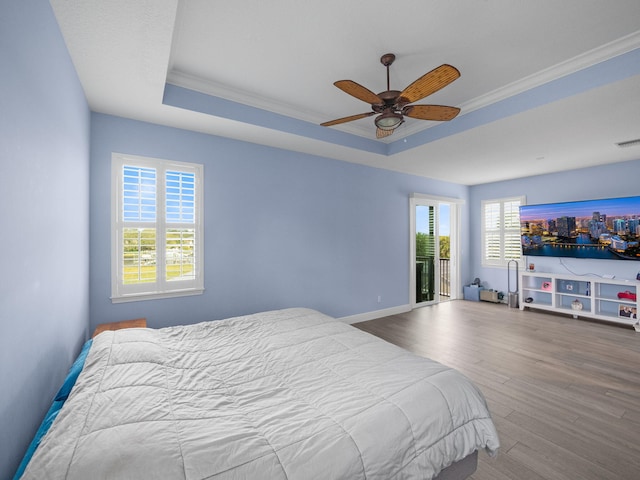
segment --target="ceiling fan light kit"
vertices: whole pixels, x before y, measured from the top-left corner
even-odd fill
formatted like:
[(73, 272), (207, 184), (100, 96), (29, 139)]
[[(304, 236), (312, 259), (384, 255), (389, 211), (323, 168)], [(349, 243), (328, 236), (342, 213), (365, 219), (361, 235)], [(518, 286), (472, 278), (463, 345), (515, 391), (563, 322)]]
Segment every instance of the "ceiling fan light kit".
[(384, 113), (377, 117), (374, 122), (376, 126), (380, 129), (385, 130), (393, 130), (399, 126), (400, 124), (404, 122), (403, 117), (401, 114), (394, 113), (393, 111), (385, 111)]
[(343, 80), (337, 81), (333, 84), (346, 93), (371, 105), (371, 112), (353, 115), (322, 123), (321, 126), (331, 126), (364, 118), (375, 114), (379, 114), (374, 121), (376, 128), (376, 138), (382, 138), (390, 135), (405, 121), (404, 116), (421, 120), (442, 121), (449, 121), (456, 117), (461, 110), (456, 107), (433, 105), (408, 105), (436, 92), (460, 77), (460, 73), (455, 67), (445, 64), (423, 75), (402, 91), (391, 90), (389, 68), (396, 58), (394, 54), (389, 53), (381, 56), (380, 61), (387, 70), (387, 90), (377, 94), (351, 80)]

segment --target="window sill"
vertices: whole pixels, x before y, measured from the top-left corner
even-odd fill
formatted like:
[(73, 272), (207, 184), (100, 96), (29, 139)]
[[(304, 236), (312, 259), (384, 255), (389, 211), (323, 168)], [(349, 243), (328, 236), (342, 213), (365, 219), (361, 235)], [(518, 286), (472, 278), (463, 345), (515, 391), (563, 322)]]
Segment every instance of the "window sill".
[(192, 289), (176, 291), (152, 293), (133, 294), (114, 297), (110, 297), (113, 304), (140, 301), (174, 298), (189, 296), (200, 295), (204, 292), (204, 288), (200, 289)]

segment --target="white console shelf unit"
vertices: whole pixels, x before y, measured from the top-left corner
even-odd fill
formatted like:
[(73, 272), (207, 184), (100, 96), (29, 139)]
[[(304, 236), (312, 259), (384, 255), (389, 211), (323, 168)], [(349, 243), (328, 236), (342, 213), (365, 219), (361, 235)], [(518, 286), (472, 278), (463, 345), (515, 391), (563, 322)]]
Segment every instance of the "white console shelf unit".
[[(573, 315), (574, 318), (582, 317), (591, 318), (629, 325), (637, 324), (638, 304), (637, 295), (640, 282), (633, 280), (606, 279), (598, 277), (591, 277), (527, 271), (520, 274), (519, 306), (521, 310), (528, 308), (544, 310)], [(628, 292), (636, 294), (636, 300), (617, 296), (621, 292)]]

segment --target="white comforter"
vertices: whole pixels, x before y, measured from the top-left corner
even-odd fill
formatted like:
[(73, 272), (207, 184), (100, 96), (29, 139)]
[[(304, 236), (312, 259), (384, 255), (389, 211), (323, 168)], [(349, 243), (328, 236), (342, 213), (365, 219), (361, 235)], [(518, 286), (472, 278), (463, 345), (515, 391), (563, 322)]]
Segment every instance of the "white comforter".
[(25, 471), (24, 479), (289, 479), (429, 479), (445, 467), (482, 447), (493, 454), (500, 444), (481, 392), (467, 379), (455, 370), (408, 352), (315, 311), (306, 309), (291, 309), (159, 330), (135, 329), (105, 332), (95, 338), (82, 373), (65, 405)]

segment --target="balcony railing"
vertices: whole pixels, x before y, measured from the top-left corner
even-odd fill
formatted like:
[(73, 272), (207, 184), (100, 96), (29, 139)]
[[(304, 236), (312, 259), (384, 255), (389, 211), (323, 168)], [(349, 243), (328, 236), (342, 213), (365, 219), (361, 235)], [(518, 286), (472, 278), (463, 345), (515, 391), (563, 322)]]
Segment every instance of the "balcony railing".
[[(418, 256), (416, 259), (416, 303), (434, 300), (435, 287), (434, 257), (426, 257)], [(439, 279), (439, 293), (441, 297), (450, 297), (450, 259), (442, 257), (439, 261), (439, 268), (440, 272)]]
[(440, 264), (440, 296), (450, 297), (450, 259), (446, 258), (441, 258), (439, 262)]

